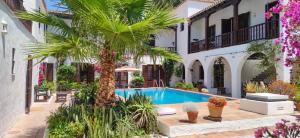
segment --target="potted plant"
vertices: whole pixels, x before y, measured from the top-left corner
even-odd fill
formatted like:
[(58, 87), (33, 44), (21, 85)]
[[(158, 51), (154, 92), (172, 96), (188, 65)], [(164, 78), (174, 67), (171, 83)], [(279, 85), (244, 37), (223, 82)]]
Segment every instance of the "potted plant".
[(208, 105), (209, 113), (209, 117), (217, 118), (221, 118), (223, 109), (224, 107), (227, 103), (225, 98), (217, 97), (213, 97), (209, 99)]
[(300, 111), (300, 94), (297, 94), (293, 99), (294, 102), (296, 107), (297, 111)]
[(183, 107), (183, 111), (186, 112), (187, 112), (189, 122), (191, 123), (195, 123), (197, 122), (198, 112), (198, 107), (196, 103), (185, 103)]

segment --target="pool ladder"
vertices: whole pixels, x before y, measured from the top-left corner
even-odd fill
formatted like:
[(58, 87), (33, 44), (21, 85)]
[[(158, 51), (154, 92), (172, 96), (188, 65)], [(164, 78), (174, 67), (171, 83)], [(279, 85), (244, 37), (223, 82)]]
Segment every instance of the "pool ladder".
[[(159, 87), (162, 85), (163, 88), (165, 88), (165, 87), (164, 83), (162, 79), (160, 79), (158, 83), (157, 80), (154, 80), (154, 85), (152, 86), (156, 87), (154, 86)], [(160, 84), (161, 84), (161, 85), (160, 86)]]

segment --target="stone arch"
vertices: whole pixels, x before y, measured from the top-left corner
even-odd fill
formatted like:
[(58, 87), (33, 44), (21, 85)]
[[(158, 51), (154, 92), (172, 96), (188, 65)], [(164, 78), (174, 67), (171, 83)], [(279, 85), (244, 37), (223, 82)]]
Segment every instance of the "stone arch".
[[(266, 84), (270, 83), (274, 80), (276, 79), (276, 67), (274, 66), (268, 68), (264, 68), (260, 66), (259, 65), (261, 61), (266, 55), (264, 53), (260, 52), (256, 53), (247, 54), (244, 58), (243, 58), (240, 64), (241, 64), (240, 70), (241, 72), (241, 83), (243, 87), (247, 82), (251, 81), (254, 82), (263, 82)], [(245, 96), (245, 93), (242, 88), (241, 90), (242, 94), (242, 97)]]
[(226, 57), (220, 56), (209, 59), (209, 62), (207, 70), (207, 76), (208, 78), (206, 82), (210, 87), (211, 89), (211, 93), (223, 94), (230, 95), (232, 87), (231, 70), (230, 59), (229, 61)]
[(200, 60), (194, 60), (189, 67), (190, 72), (188, 73), (191, 73), (191, 79), (193, 84), (196, 84), (200, 82), (203, 83), (204, 81), (204, 69), (203, 65)]

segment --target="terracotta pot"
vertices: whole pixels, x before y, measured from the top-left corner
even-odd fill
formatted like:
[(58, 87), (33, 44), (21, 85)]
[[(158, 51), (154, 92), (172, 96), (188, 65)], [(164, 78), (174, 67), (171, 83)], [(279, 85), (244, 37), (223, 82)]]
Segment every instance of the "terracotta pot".
[(300, 111), (300, 101), (299, 103), (295, 103), (295, 104), (297, 111)]
[(209, 107), (209, 116), (212, 117), (217, 118), (221, 118), (222, 116), (222, 112), (224, 107), (209, 106), (208, 109)]
[(198, 112), (187, 112), (189, 122), (192, 123), (196, 123), (197, 122)]

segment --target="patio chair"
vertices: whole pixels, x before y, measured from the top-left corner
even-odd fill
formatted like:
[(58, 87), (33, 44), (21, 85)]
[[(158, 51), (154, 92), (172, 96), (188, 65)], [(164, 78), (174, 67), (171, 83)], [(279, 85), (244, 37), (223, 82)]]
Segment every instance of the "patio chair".
[(40, 91), (38, 86), (35, 86), (34, 89), (34, 96), (35, 94), (34, 98), (35, 97), (34, 101), (38, 101), (40, 96), (44, 97), (43, 98), (43, 100), (48, 100), (48, 95), (47, 91)]

